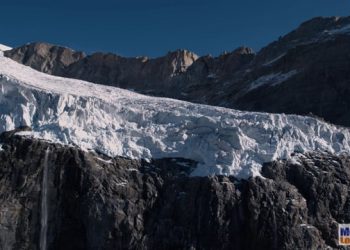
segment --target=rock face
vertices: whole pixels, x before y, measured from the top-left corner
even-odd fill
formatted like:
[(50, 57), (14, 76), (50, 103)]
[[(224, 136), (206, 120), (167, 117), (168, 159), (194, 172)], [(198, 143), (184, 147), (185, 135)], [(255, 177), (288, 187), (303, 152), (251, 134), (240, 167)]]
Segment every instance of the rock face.
[(193, 53), (183, 50), (175, 51), (161, 58), (149, 59), (144, 57), (136, 58), (126, 58), (111, 54), (97, 53), (86, 57), (82, 52), (75, 52), (69, 49), (51, 45), (39, 43), (27, 45), (10, 51), (6, 51), (5, 55), (17, 61), (47, 73), (90, 81), (134, 90), (141, 93), (174, 98), (201, 103), (251, 111), (280, 112), (306, 115), (311, 113), (335, 124), (350, 126), (350, 102), (348, 97), (350, 93), (349, 57), (350, 27), (350, 17), (332, 17), (330, 18), (316, 18), (304, 23), (300, 27), (264, 48), (256, 54), (251, 49), (244, 47), (238, 49), (230, 53), (224, 53), (218, 57), (204, 56), (199, 58)]
[(33, 43), (5, 52), (6, 56), (11, 58), (16, 61), (22, 63), (42, 72), (59, 76), (80, 79), (102, 84), (116, 86), (129, 89), (134, 89), (140, 92), (161, 95), (168, 95), (171, 91), (176, 90), (178, 86), (172, 84), (173, 78), (185, 72), (192, 63), (197, 60), (198, 56), (193, 53), (186, 50), (181, 50), (170, 52), (165, 56), (160, 58), (150, 59), (146, 57), (128, 58), (123, 57), (112, 54), (97, 53), (87, 56), (81, 52), (76, 52), (70, 49), (45, 43)]
[[(48, 170), (48, 228), (47, 237), (48, 249), (309, 249), (324, 249), (328, 247), (337, 248), (337, 223), (348, 222), (350, 218), (350, 199), (348, 187), (350, 183), (350, 157), (316, 153), (295, 156), (295, 161), (280, 161), (266, 164), (263, 169), (264, 179), (259, 177), (240, 181), (232, 177), (217, 176), (209, 177), (190, 177), (189, 173), (195, 163), (181, 159), (164, 159), (148, 163), (121, 158), (109, 159), (92, 152), (84, 152), (74, 148), (18, 136), (11, 132), (1, 134), (0, 167), (0, 249), (38, 249), (40, 240), (42, 186), (43, 170), (46, 166)], [(45, 166), (45, 151), (49, 152)]]
[(31, 43), (15, 49), (6, 51), (6, 55), (17, 61), (21, 62), (26, 65), (30, 65), (31, 67), (42, 72), (59, 76), (63, 75), (69, 65), (82, 59), (85, 57), (85, 54), (81, 52), (76, 52), (70, 49), (45, 43)]
[(173, 78), (180, 74), (184, 73), (187, 69), (198, 57), (194, 53), (184, 50), (179, 50), (174, 52), (169, 52), (166, 56), (154, 59), (150, 59), (145, 57), (133, 58), (126, 58), (111, 54), (96, 53), (86, 57), (78, 62), (71, 65), (64, 75), (66, 77), (76, 78), (92, 82), (114, 86), (117, 86), (128, 89), (133, 89), (145, 93), (150, 93), (160, 95), (166, 95), (170, 93), (171, 89), (176, 89), (177, 86), (172, 85)]

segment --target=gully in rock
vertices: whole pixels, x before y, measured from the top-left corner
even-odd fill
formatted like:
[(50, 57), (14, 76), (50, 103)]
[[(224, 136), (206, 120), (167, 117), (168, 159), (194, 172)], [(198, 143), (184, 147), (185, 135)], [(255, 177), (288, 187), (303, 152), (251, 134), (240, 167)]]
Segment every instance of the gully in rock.
[(46, 250), (47, 248), (47, 232), (48, 226), (47, 228), (48, 214), (48, 160), (50, 152), (49, 148), (46, 149), (45, 154), (43, 169), (42, 185), (41, 196), (41, 221), (40, 242), (40, 250)]

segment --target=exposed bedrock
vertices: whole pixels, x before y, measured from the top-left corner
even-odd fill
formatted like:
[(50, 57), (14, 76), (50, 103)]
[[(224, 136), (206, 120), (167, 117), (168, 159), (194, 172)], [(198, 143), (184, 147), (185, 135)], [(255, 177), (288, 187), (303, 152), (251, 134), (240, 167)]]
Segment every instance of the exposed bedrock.
[(230, 249), (324, 249), (328, 247), (337, 248), (337, 222), (350, 222), (350, 202), (348, 189), (350, 180), (350, 156), (336, 156), (324, 153), (313, 153), (294, 156), (293, 161), (281, 161), (265, 164), (262, 170), (264, 178), (258, 177), (240, 181), (232, 177), (219, 176), (201, 177), (188, 177), (195, 163), (182, 159), (164, 159), (151, 162), (137, 161), (121, 158), (110, 159), (93, 152), (85, 152), (75, 148), (22, 137), (9, 133), (3, 133), (0, 138), (0, 249), (39, 249), (42, 213), (41, 208), (43, 171), (45, 166), (45, 152), (49, 152), (47, 160), (48, 223), (47, 238), (47, 249)]

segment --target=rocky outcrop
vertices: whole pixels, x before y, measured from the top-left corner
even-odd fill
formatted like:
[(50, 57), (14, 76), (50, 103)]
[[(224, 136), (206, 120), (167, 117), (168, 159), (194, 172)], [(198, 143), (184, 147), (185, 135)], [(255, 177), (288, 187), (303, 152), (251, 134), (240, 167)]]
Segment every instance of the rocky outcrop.
[(230, 53), (225, 53), (217, 57), (205, 56), (198, 58), (194, 53), (184, 50), (172, 52), (163, 57), (151, 59), (145, 57), (133, 58), (126, 58), (111, 54), (97, 53), (87, 56), (69, 49), (40, 43), (27, 45), (10, 51), (6, 51), (5, 55), (17, 61), (44, 72), (56, 75), (87, 80), (97, 83), (115, 86), (134, 90), (141, 93), (174, 98), (188, 101), (245, 110), (306, 115), (311, 113), (337, 125), (350, 126), (349, 101), (350, 86), (349, 67), (350, 17), (331, 17), (329, 18), (316, 18), (304, 23), (295, 30), (262, 49), (256, 55), (250, 48), (242, 47)]
[(121, 87), (128, 89), (132, 89), (144, 93), (160, 95), (166, 95), (163, 93), (172, 93), (171, 89), (176, 89), (178, 86), (172, 84), (174, 77), (175, 77), (185, 72), (190, 65), (198, 58), (194, 53), (184, 50), (180, 50), (173, 52), (169, 52), (166, 56), (154, 59), (150, 59), (145, 57), (131, 58), (126, 58), (111, 54), (96, 53), (70, 66), (64, 76), (68, 77), (81, 79), (97, 83)]
[(81, 52), (76, 52), (71, 49), (46, 43), (30, 43), (18, 48), (12, 50), (8, 50), (4, 52), (7, 56), (18, 62), (22, 63), (42, 72), (46, 73), (60, 76), (64, 75), (67, 69), (71, 64), (80, 60), (84, 58), (85, 54)]
[(149, 93), (159, 95), (167, 95), (178, 88), (174, 82), (174, 78), (182, 74), (197, 60), (198, 56), (193, 53), (186, 50), (178, 50), (173, 52), (169, 52), (166, 56), (152, 59), (145, 57), (129, 58), (123, 57), (109, 53), (96, 53), (86, 56), (81, 52), (76, 52), (68, 48), (53, 45), (45, 43), (33, 43), (5, 52), (5, 56), (9, 57), (16, 61), (40, 71), (50, 74), (65, 77), (75, 78), (97, 83), (131, 89), (144, 93)]
[[(350, 157), (316, 153), (297, 155), (293, 161), (279, 161), (267, 164), (263, 167), (262, 174), (264, 178), (259, 177), (243, 180), (222, 176), (200, 177), (190, 177), (189, 174), (196, 163), (182, 159), (169, 159), (155, 160), (149, 163), (121, 158), (111, 159), (93, 152), (86, 152), (79, 149), (18, 136), (12, 132), (3, 134), (0, 138), (0, 249), (38, 249), (40, 240), (41, 218), (42, 180), (44, 167), (48, 168), (48, 228), (47, 237), (48, 249), (309, 249), (324, 249), (328, 247), (337, 248), (337, 222), (349, 222), (349, 205)], [(45, 164), (45, 152), (49, 153)]]
[(330, 154), (312, 153), (298, 156), (299, 162), (294, 164), (283, 162), (276, 162), (264, 167), (263, 174), (266, 178), (270, 178), (276, 182), (287, 182), (295, 187), (305, 200), (308, 208), (308, 218), (309, 228), (318, 229), (326, 243), (335, 248), (339, 240), (335, 236), (338, 232), (338, 223), (347, 223), (350, 219), (350, 194), (349, 187), (350, 173), (349, 162), (350, 158), (346, 155), (342, 155), (338, 157)]
[(350, 23), (350, 17), (317, 17), (303, 23), (296, 29), (268, 45), (260, 51), (256, 59), (259, 63), (267, 62), (287, 52), (291, 49), (308, 44), (318, 43), (332, 39), (332, 31), (336, 30), (340, 28), (348, 26)]

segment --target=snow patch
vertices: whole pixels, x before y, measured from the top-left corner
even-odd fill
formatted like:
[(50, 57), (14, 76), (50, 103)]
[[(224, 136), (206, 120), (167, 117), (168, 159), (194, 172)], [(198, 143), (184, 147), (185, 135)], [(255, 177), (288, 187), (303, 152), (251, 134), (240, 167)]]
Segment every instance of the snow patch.
[(0, 56), (3, 56), (3, 52), (9, 50), (13, 49), (12, 48), (2, 44), (0, 44)]
[(347, 25), (337, 29), (333, 29), (328, 31), (325, 32), (330, 35), (345, 34), (349, 34), (350, 32), (350, 24), (348, 25)]
[[(184, 158), (199, 162), (192, 175), (197, 176), (213, 175), (217, 174), (232, 175), (242, 178), (259, 175), (263, 163), (278, 159), (290, 158), (290, 154), (294, 152), (319, 150), (335, 153), (350, 152), (350, 137), (349, 130), (331, 125), (313, 118), (293, 115), (259, 113), (255, 112), (243, 112), (229, 109), (196, 104), (171, 99), (146, 96), (122, 89), (94, 84), (78, 80), (56, 77), (41, 73), (4, 57), (0, 57), (0, 132), (26, 125), (32, 127), (33, 132), (25, 132), (25, 135), (69, 145), (76, 145), (86, 150), (92, 149), (112, 157), (121, 156), (136, 159)], [(269, 78), (269, 83), (275, 84), (293, 74), (281, 74)]]
[(212, 73), (208, 75), (207, 78), (209, 78), (214, 79), (219, 77), (214, 73)]
[(270, 66), (282, 58), (287, 54), (285, 53), (282, 54), (267, 62), (262, 65), (264, 66)]
[(113, 163), (114, 162), (110, 159), (111, 160), (106, 160), (102, 158), (98, 157), (96, 159), (102, 162), (109, 164)]
[(292, 156), (289, 161), (290, 161), (290, 163), (294, 165), (298, 165), (301, 166), (302, 164), (301, 160), (300, 160), (299, 156)]
[(248, 91), (250, 91), (261, 87), (266, 85), (275, 86), (280, 84), (286, 81), (290, 78), (298, 73), (298, 71), (297, 70), (293, 70), (286, 73), (279, 72), (266, 75), (260, 77), (254, 81), (250, 83), (250, 87)]
[(300, 224), (300, 227), (304, 227), (308, 229), (316, 229), (313, 225), (307, 224), (303, 223), (305, 224)]
[(8, 46), (1, 44), (0, 45), (0, 51), (5, 51), (13, 49), (12, 48)]

